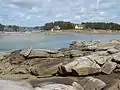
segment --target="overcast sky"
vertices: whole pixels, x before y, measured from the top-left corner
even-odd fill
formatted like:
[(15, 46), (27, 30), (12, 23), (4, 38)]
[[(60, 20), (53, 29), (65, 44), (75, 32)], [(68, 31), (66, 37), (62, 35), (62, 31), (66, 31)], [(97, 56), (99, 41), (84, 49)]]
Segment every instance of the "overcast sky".
[(120, 0), (0, 0), (0, 22), (4, 24), (13, 24), (25, 26), (30, 26), (43, 25), (47, 22), (62, 20), (66, 21), (70, 21), (78, 23), (90, 21), (98, 21), (115, 22), (120, 23)]

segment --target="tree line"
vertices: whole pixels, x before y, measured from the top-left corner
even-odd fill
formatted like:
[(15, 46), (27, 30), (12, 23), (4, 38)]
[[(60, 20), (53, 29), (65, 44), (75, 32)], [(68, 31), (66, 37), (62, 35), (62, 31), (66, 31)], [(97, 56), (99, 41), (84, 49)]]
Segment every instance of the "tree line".
[[(120, 30), (120, 24), (111, 22), (110, 23), (100, 22), (83, 22), (80, 24), (73, 23), (71, 22), (60, 21), (56, 21), (54, 22), (47, 23), (43, 26), (38, 26), (32, 27), (31, 26), (32, 30), (50, 30), (55, 28), (53, 27), (59, 26), (61, 30), (75, 29), (75, 26), (78, 25), (83, 26), (84, 29), (92, 29), (101, 30), (99, 29), (106, 30)], [(15, 25), (6, 25), (0, 24), (0, 31), (4, 31), (6, 28), (5, 27), (13, 29), (14, 31), (18, 31), (21, 29), (19, 28), (26, 29), (27, 28), (28, 30), (31, 28), (27, 27), (24, 27), (19, 26)]]
[(80, 25), (84, 27), (84, 29), (94, 29), (99, 30), (97, 29), (108, 30), (120, 30), (120, 25), (116, 23), (110, 22), (111, 23), (99, 22), (83, 22), (80, 24), (73, 23), (69, 22), (59, 21), (55, 21), (57, 22), (53, 22), (47, 23), (41, 28), (45, 30), (50, 30), (56, 26), (57, 26), (61, 27), (59, 28), (63, 30), (71, 29), (75, 29), (75, 25)]
[[(0, 25), (0, 31), (4, 31), (5, 29), (10, 28), (14, 30), (15, 31), (17, 31), (20, 27), (21, 26), (13, 25), (7, 25), (9, 26), (1, 24)], [(5, 28), (6, 27), (8, 28)]]
[(50, 30), (54, 28), (55, 26), (59, 26), (60, 28), (60, 29), (64, 30), (69, 29), (74, 29), (75, 28), (75, 24), (70, 22), (61, 21), (58, 21), (54, 22), (46, 23), (44, 27), (44, 30)]
[(85, 22), (87, 23), (83, 22), (80, 24), (85, 26), (85, 28), (96, 29), (109, 30), (120, 30), (120, 25), (116, 23), (110, 22), (111, 23), (99, 22)]

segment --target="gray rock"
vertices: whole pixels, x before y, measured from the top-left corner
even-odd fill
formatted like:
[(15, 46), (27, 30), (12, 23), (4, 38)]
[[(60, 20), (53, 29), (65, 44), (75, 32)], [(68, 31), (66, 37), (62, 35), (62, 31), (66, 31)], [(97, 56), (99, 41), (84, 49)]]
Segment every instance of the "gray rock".
[(76, 89), (79, 90), (84, 90), (84, 89), (81, 85), (76, 82), (73, 82), (72, 86)]
[(65, 74), (70, 72), (75, 75), (87, 75), (96, 73), (100, 72), (100, 68), (102, 68), (97, 64), (95, 63), (97, 62), (92, 61), (85, 57), (78, 57), (77, 59), (76, 57), (74, 61), (60, 67), (59, 66), (58, 72), (61, 72), (61, 74)]
[(110, 48), (112, 47), (105, 46), (107, 47), (103, 46), (89, 46), (85, 49), (91, 51), (105, 51)]
[(92, 60), (101, 65), (102, 65), (107, 61), (113, 59), (109, 56), (99, 56), (95, 54), (91, 55), (85, 57), (89, 58), (91, 60)]
[(116, 79), (117, 80), (113, 80), (109, 86), (103, 89), (104, 90), (120, 90), (120, 80)]
[(108, 56), (110, 54), (106, 51), (97, 51), (99, 52), (94, 52), (93, 55), (102, 56)]
[(115, 69), (114, 72), (116, 73), (120, 73), (120, 69)]
[(45, 58), (49, 57), (49, 54), (46, 52), (42, 50), (32, 50), (28, 57), (29, 58)]
[(99, 44), (101, 42), (99, 41), (73, 41), (72, 44), (74, 46), (78, 46), (82, 47), (89, 46), (95, 46)]
[(101, 68), (101, 71), (106, 74), (111, 74), (114, 69), (116, 68), (117, 64), (117, 63), (111, 61), (107, 61)]
[[(72, 66), (72, 71), (74, 74), (81, 75), (87, 75), (97, 73), (99, 73), (101, 68), (98, 64), (95, 64), (97, 63), (85, 57), (78, 57), (80, 58), (76, 58), (75, 60), (77, 64), (73, 67)], [(74, 62), (74, 61), (73, 60), (73, 62)]]
[(102, 90), (106, 85), (104, 82), (96, 78), (90, 77), (86, 77), (80, 81), (80, 85), (85, 89), (83, 90)]
[(13, 74), (28, 74), (27, 67), (28, 66), (22, 65), (18, 67), (14, 67), (14, 69), (10, 72)]
[(35, 90), (78, 90), (73, 87), (69, 85), (59, 84), (42, 84), (44, 85), (40, 85), (40, 87), (36, 87)]
[(113, 61), (118, 62), (120, 62), (120, 52), (118, 53), (117, 53), (112, 56), (113, 60)]
[(108, 41), (111, 43), (113, 43), (120, 44), (120, 40), (113, 39)]
[(120, 64), (117, 64), (116, 68), (120, 69)]
[(42, 50), (48, 53), (49, 54), (55, 54), (60, 53), (58, 51), (46, 50)]
[(10, 53), (2, 52), (0, 52), (0, 60), (6, 59), (4, 58), (7, 57), (9, 54), (10, 56)]
[(63, 56), (65, 55), (61, 52), (57, 52), (56, 54), (50, 54), (50, 57), (55, 58), (65, 57)]
[(70, 56), (73, 57), (78, 57), (83, 56), (83, 53), (81, 51), (77, 50), (71, 50), (70, 52)]
[(20, 53), (22, 55), (26, 57), (29, 56), (30, 52), (31, 53), (32, 48), (30, 46), (30, 48), (22, 50)]
[(39, 74), (37, 70), (33, 67), (29, 67), (28, 72), (32, 75), (38, 76)]
[(114, 49), (116, 48), (111, 48), (107, 50), (109, 54), (114, 54), (120, 52), (120, 50)]
[(33, 90), (32, 86), (30, 84), (23, 82), (17, 82), (13, 81), (15, 82), (11, 81), (5, 80), (0, 80), (0, 90)]

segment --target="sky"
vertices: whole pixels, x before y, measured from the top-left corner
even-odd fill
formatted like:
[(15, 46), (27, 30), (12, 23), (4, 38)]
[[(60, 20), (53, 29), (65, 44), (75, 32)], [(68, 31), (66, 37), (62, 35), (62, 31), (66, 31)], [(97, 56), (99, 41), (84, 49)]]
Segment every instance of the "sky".
[(38, 26), (43, 25), (46, 23), (54, 21), (69, 21), (77, 23), (86, 22), (113, 22), (120, 23), (120, 0), (0, 0), (0, 23), (8, 25), (10, 24), (11, 25), (13, 24), (23, 26)]

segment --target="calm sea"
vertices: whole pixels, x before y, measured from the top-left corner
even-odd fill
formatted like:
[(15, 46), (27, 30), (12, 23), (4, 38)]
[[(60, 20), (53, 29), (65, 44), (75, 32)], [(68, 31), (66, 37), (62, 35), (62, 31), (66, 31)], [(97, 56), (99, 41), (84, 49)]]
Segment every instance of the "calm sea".
[(16, 49), (21, 49), (25, 48), (32, 47), (36, 49), (45, 49), (56, 50), (60, 48), (70, 47), (69, 46), (69, 44), (74, 40), (92, 40), (90, 39), (95, 40), (103, 40), (116, 39), (120, 39), (120, 34), (74, 34), (58, 35), (47, 35), (31, 34), (21, 34), (19, 35), (0, 35), (0, 51), (6, 51)]

